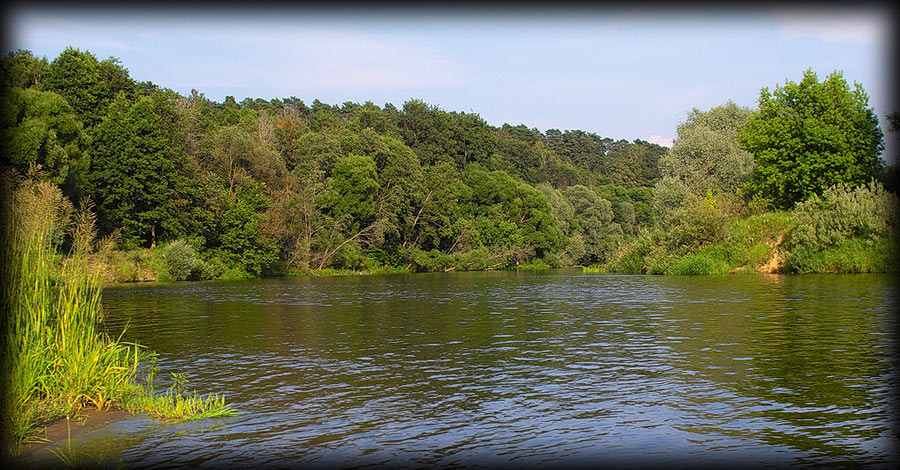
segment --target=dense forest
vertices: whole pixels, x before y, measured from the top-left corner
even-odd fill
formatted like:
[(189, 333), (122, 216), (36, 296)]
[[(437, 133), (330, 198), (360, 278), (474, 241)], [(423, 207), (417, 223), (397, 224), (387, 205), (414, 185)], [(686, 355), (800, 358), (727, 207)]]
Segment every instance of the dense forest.
[(886, 167), (880, 158), (884, 136), (862, 86), (851, 88), (837, 71), (822, 82), (809, 70), (799, 82), (762, 90), (757, 111), (732, 104), (688, 112), (672, 149), (639, 140), (617, 140), (578, 130), (530, 129), (523, 125), (490, 126), (478, 114), (448, 111), (416, 99), (395, 105), (305, 103), (297, 98), (212, 101), (194, 89), (188, 97), (148, 82), (135, 81), (116, 57), (99, 60), (90, 52), (69, 47), (52, 61), (18, 50), (2, 60), (2, 134), (5, 162), (20, 180), (53, 182), (65, 195), (73, 226), (91, 237), (62, 236), (63, 256), (76, 252), (93, 260), (109, 280), (234, 278), (322, 272), (395, 272), (584, 266), (608, 272), (693, 274), (747, 271), (752, 272), (896, 271), (896, 167)]

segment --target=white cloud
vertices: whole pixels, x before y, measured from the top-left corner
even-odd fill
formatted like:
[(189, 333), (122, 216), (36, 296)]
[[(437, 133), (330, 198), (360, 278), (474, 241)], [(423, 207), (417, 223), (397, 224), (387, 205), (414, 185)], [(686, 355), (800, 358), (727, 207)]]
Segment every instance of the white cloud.
[(674, 138), (666, 138), (659, 135), (651, 135), (648, 140), (649, 142), (669, 148), (672, 148), (674, 144)]

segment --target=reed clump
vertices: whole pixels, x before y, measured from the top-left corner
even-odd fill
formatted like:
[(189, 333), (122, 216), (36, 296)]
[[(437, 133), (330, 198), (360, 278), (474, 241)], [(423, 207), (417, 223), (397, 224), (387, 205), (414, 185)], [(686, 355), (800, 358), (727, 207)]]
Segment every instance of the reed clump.
[[(0, 414), (6, 451), (14, 456), (41, 426), (58, 419), (76, 416), (79, 410), (86, 408), (108, 409), (116, 408), (138, 413), (149, 413), (159, 417), (184, 419), (234, 414), (221, 397), (211, 395), (205, 399), (182, 392), (158, 395), (136, 380), (137, 369), (150, 353), (139, 345), (125, 342), (101, 332), (101, 281), (97, 273), (89, 270), (80, 254), (91, 244), (83, 238), (95, 236), (90, 218), (77, 212), (57, 187), (49, 183), (18, 179), (10, 173), (3, 176), (3, 224), (0, 244), (3, 288), (2, 313), (3, 350), (1, 359), (3, 380)], [(67, 235), (73, 238), (73, 254), (62, 263), (58, 250)]]

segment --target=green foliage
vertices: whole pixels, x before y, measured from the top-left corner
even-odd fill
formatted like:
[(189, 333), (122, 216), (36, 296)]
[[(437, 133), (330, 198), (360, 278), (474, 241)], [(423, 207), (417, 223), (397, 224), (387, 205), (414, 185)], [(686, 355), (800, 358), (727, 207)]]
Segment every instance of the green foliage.
[(725, 235), (718, 250), (727, 254), (731, 268), (745, 266), (754, 271), (771, 260), (779, 246), (795, 227), (797, 223), (793, 213), (785, 211), (775, 211), (732, 221), (725, 229)]
[(330, 215), (336, 217), (347, 214), (360, 224), (370, 220), (375, 214), (375, 205), (377, 192), (380, 187), (378, 180), (375, 161), (370, 157), (355, 155), (350, 155), (338, 161), (333, 170), (330, 188), (322, 197), (322, 206), (328, 209)]
[(572, 234), (579, 234), (585, 250), (582, 255), (574, 260), (578, 263), (585, 265), (606, 261), (622, 241), (623, 232), (621, 226), (613, 221), (614, 215), (610, 202), (600, 197), (586, 186), (576, 185), (566, 189), (563, 193), (571, 205), (574, 213), (574, 218), (569, 221), (572, 226)]
[(671, 246), (671, 235), (660, 230), (644, 231), (623, 246), (603, 268), (604, 271), (634, 274), (719, 274), (727, 272), (771, 272), (782, 268), (778, 263), (781, 243), (797, 224), (792, 212), (780, 211), (733, 220), (725, 225), (717, 241), (704, 244), (690, 243), (683, 246)]
[(203, 271), (203, 261), (199, 256), (195, 248), (182, 238), (168, 243), (163, 248), (166, 261), (167, 272), (175, 281), (194, 279), (198, 279)]
[(855, 237), (842, 240), (819, 251), (806, 251), (801, 254), (794, 252), (785, 262), (785, 271), (789, 272), (812, 273), (849, 273), (900, 272), (900, 263), (897, 252), (896, 241), (885, 239), (872, 240), (860, 237)]
[(243, 277), (240, 272), (245, 272), (256, 277), (269, 270), (277, 261), (278, 247), (275, 241), (261, 236), (259, 225), (261, 212), (268, 206), (268, 201), (260, 185), (241, 187), (229, 203), (222, 216), (220, 224), (221, 233), (218, 238), (218, 248), (219, 256), (230, 269), (229, 277)]
[(77, 116), (87, 129), (92, 127), (102, 120), (108, 105), (121, 93), (131, 97), (135, 92), (136, 88), (126, 69), (120, 65), (118, 59), (112, 58), (100, 61), (90, 52), (68, 47), (50, 63), (45, 72), (41, 85), (44, 90), (55, 92), (63, 96), (74, 109)]
[[(896, 179), (890, 169), (880, 170), (881, 133), (860, 86), (852, 93), (837, 73), (820, 85), (810, 71), (799, 85), (789, 83), (772, 94), (763, 89), (760, 112), (753, 113), (730, 102), (707, 111), (693, 110), (678, 128), (678, 139), (671, 150), (643, 141), (617, 140), (582, 131), (539, 130), (522, 125), (489, 126), (478, 114), (444, 110), (416, 99), (402, 106), (347, 103), (331, 105), (315, 100), (309, 108), (298, 98), (211, 101), (195, 90), (185, 97), (147, 82), (136, 84), (115, 57), (100, 61), (89, 52), (68, 48), (50, 63), (19, 50), (3, 59), (2, 137), (11, 165), (57, 183), (73, 202), (88, 194), (96, 204), (98, 220), (77, 219), (87, 235), (65, 239), (106, 280), (239, 278), (301, 272), (385, 272), (525, 268), (579, 264), (600, 266), (600, 270), (658, 274), (769, 270), (778, 265), (779, 240), (789, 232), (793, 218), (769, 211), (821, 191), (806, 184), (839, 180), (855, 187), (876, 173), (887, 186)], [(854, 222), (859, 227), (828, 241), (808, 223), (797, 230), (788, 254), (797, 270), (816, 269), (802, 263), (859, 237), (877, 248), (884, 238), (869, 234), (884, 229)], [(859, 217), (880, 208), (857, 201)], [(777, 197), (772, 187), (795, 191)]]
[(192, 168), (179, 141), (181, 134), (176, 122), (173, 108), (164, 96), (143, 97), (132, 105), (121, 94), (110, 106), (109, 112), (97, 129), (88, 182), (92, 198), (96, 201), (101, 227), (107, 233), (120, 226), (125, 238), (134, 237), (151, 246), (159, 239), (165, 240), (196, 233), (195, 207), (198, 194)]
[(858, 186), (877, 176), (883, 164), (879, 157), (883, 149), (882, 132), (878, 125), (878, 118), (868, 104), (868, 96), (858, 82), (852, 91), (840, 72), (833, 72), (821, 84), (813, 70), (807, 70), (799, 83), (788, 82), (771, 93), (763, 87), (759, 100), (759, 109), (751, 118), (739, 137), (742, 147), (753, 154), (757, 164), (749, 184), (749, 190), (771, 201), (775, 207), (790, 208), (836, 184)]
[[(853, 188), (838, 184), (825, 190), (821, 197), (817, 196), (797, 205), (796, 214), (797, 226), (791, 233), (788, 245), (789, 254), (788, 261), (792, 269), (806, 272), (822, 269), (824, 260), (832, 259), (841, 264), (832, 269), (842, 270), (841, 266), (848, 266), (839, 258), (828, 258), (858, 251), (862, 243), (874, 246), (884, 241), (895, 243), (900, 223), (900, 202), (895, 194), (887, 192), (880, 183), (873, 182)], [(883, 261), (876, 263), (881, 269), (886, 266), (887, 262)]]
[(672, 248), (688, 247), (696, 247), (718, 241), (723, 237), (726, 224), (729, 220), (729, 216), (718, 198), (709, 190), (705, 198), (691, 198), (684, 204), (671, 212), (667, 217), (666, 226), (668, 230), (668, 246)]
[(751, 110), (742, 108), (730, 101), (724, 105), (715, 107), (705, 112), (695, 108), (688, 115), (687, 120), (678, 126), (678, 136), (674, 145), (659, 162), (660, 171), (664, 178), (672, 178), (681, 182), (695, 195), (702, 195), (709, 189), (717, 194), (725, 192), (734, 193), (748, 178), (753, 167), (753, 156), (748, 152), (738, 147), (737, 136), (741, 129), (745, 127), (751, 115)]
[(404, 248), (421, 247), (426, 250), (436, 249), (450, 250), (456, 239), (459, 218), (464, 215), (463, 209), (465, 201), (470, 197), (471, 189), (463, 182), (459, 171), (449, 162), (442, 162), (435, 165), (423, 168), (422, 185), (419, 196), (422, 201), (412, 207), (417, 211), (409, 227), (410, 234), (403, 243)]
[(666, 246), (665, 233), (658, 229), (649, 230), (644, 229), (637, 236), (621, 246), (614, 252), (609, 261), (600, 267), (601, 271), (628, 274), (663, 274), (669, 271), (669, 267), (680, 255), (681, 251), (668, 249)]
[(130, 250), (110, 251), (89, 255), (86, 259), (87, 263), (102, 276), (103, 280), (109, 282), (129, 282), (158, 280), (161, 273), (164, 278), (168, 276), (167, 265), (163, 251), (158, 249), (136, 248)]
[(0, 60), (0, 88), (6, 90), (14, 88), (30, 88), (39, 85), (45, 73), (48, 63), (46, 57), (40, 58), (34, 57), (31, 51), (25, 50), (18, 50), (10, 52)]
[(417, 248), (408, 251), (408, 256), (416, 271), (457, 271), (503, 269), (514, 267), (529, 259), (531, 255), (528, 250), (520, 247), (516, 248), (492, 248), (482, 246), (463, 252), (459, 252), (450, 254), (442, 253), (436, 250), (425, 251)]
[(672, 177), (664, 177), (655, 185), (652, 205), (652, 209), (656, 219), (661, 225), (666, 226), (673, 212), (687, 205), (697, 198), (695, 197), (683, 181)]
[(204, 161), (208, 171), (216, 174), (226, 181), (230, 192), (236, 191), (238, 186), (251, 185), (255, 182), (278, 183), (280, 178), (287, 170), (283, 160), (260, 135), (262, 123), (266, 118), (257, 116), (253, 111), (240, 115), (240, 121), (236, 124), (221, 127), (211, 131), (206, 135), (202, 146), (207, 157)]
[(660, 169), (663, 177), (656, 185), (653, 197), (653, 211), (659, 224), (668, 231), (667, 245), (670, 249), (695, 248), (718, 241), (723, 236), (725, 225), (738, 210), (734, 207), (736, 201), (735, 192), (749, 176), (753, 161), (752, 155), (737, 146), (737, 133), (744, 128), (751, 112), (729, 102), (705, 112), (695, 109), (688, 116), (687, 120), (678, 127), (678, 137), (674, 146), (660, 161)]
[[(2, 300), (3, 352), (0, 361), (4, 386), (0, 398), (4, 445), (12, 444), (12, 452), (41, 425), (56, 419), (75, 416), (80, 409), (90, 406), (98, 409), (123, 408), (136, 412), (162, 413), (178, 410), (177, 406), (148, 407), (134, 404), (150, 399), (151, 392), (136, 382), (135, 377), (140, 362), (147, 358), (147, 352), (139, 347), (107, 336), (99, 329), (101, 284), (98, 276), (91, 273), (81, 258), (69, 259), (54, 282), (51, 277), (54, 250), (58, 247), (59, 232), (67, 225), (70, 205), (59, 189), (48, 182), (8, 181), (3, 183), (4, 222), (0, 252), (4, 293)], [(220, 398), (195, 403), (178, 416), (185, 417), (233, 413)]]
[[(579, 169), (586, 169), (595, 174), (604, 176), (604, 181), (622, 185), (648, 186), (659, 177), (659, 160), (666, 153), (667, 149), (658, 145), (639, 140), (630, 143), (624, 140), (617, 141), (580, 130), (569, 130), (562, 132), (556, 129), (549, 129), (543, 139), (545, 146), (562, 157)], [(567, 185), (576, 184), (589, 184), (589, 181), (569, 181)]]
[(678, 259), (671, 268), (671, 273), (678, 275), (698, 275), (721, 274), (728, 272), (728, 266), (724, 261), (707, 256), (703, 254), (696, 253), (687, 255)]
[(557, 251), (564, 244), (564, 236), (558, 227), (552, 213), (552, 209), (545, 196), (526, 183), (514, 179), (502, 171), (489, 171), (477, 164), (471, 164), (465, 169), (464, 182), (471, 190), (468, 200), (473, 217), (474, 227), (473, 238), (475, 246), (502, 247), (513, 249), (517, 246), (526, 245), (540, 257), (545, 253)]
[(20, 173), (24, 173), (34, 164), (40, 165), (47, 179), (58, 185), (78, 179), (85, 171), (87, 162), (85, 150), (90, 141), (66, 100), (56, 93), (43, 91), (33, 88), (25, 89), (13, 88), (6, 91), (0, 99), (0, 140), (12, 166)]

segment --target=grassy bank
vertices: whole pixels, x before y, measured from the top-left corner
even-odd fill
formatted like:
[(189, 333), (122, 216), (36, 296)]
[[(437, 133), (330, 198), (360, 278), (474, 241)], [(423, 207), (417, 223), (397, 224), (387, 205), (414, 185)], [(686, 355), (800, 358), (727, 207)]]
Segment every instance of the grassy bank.
[(900, 271), (900, 256), (898, 252), (900, 223), (898, 198), (875, 182), (854, 188), (835, 186), (799, 205), (793, 211), (777, 211), (732, 220), (726, 224), (721, 235), (712, 242), (685, 246), (675, 243), (664, 229), (647, 230), (619, 249), (609, 262), (603, 265), (586, 268), (586, 272), (693, 275), (753, 272), (776, 273), (879, 273)]
[(713, 243), (697, 246), (672, 246), (663, 230), (647, 231), (625, 245), (604, 265), (586, 268), (586, 272), (599, 272), (641, 274), (673, 274), (677, 275), (737, 273), (742, 272), (780, 272), (782, 265), (782, 247), (784, 239), (797, 223), (789, 212), (774, 212), (731, 221), (725, 227), (721, 239)]
[[(694, 208), (701, 216), (682, 220), (677, 218), (645, 231), (623, 244), (605, 264), (582, 268), (586, 272), (685, 275), (739, 273), (848, 273), (897, 272), (900, 268), (898, 252), (900, 224), (898, 197), (874, 182), (853, 188), (837, 185), (799, 204), (792, 211), (776, 211), (739, 217), (739, 211), (720, 211), (714, 203)], [(214, 253), (201, 257), (195, 247), (183, 240), (177, 240), (156, 248), (125, 251), (97, 250), (86, 258), (89, 266), (102, 275), (105, 282), (124, 282), (144, 280), (229, 279), (256, 277), (243, 269), (240, 264), (228, 263)], [(392, 257), (366, 256), (356, 269), (326, 269), (281, 272), (276, 270), (269, 275), (304, 276), (327, 276), (361, 274), (392, 274), (419, 271), (454, 271), (499, 269), (532, 270), (546, 269), (559, 263), (538, 258), (528, 259), (532, 253), (525, 246), (491, 251), (484, 247), (453, 254), (415, 249), (401, 252)], [(716, 216), (703, 218), (703, 211)]]
[[(183, 388), (158, 392), (153, 389), (152, 380), (140, 384), (137, 377), (138, 367), (153, 355), (138, 345), (125, 342), (121, 338), (111, 338), (99, 330), (102, 285), (100, 276), (89, 268), (85, 258), (76, 255), (59, 264), (56, 251), (71, 225), (73, 210), (56, 187), (47, 183), (5, 181), (2, 254), (4, 296), (2, 303), (4, 341), (2, 359), (3, 388), (1, 417), (5, 451), (13, 455), (41, 426), (58, 419), (75, 416), (84, 408), (110, 409), (115, 408), (137, 413), (150, 413), (157, 417), (188, 419), (234, 413), (218, 395), (201, 396), (187, 393)], [(75, 247), (84, 242), (78, 238), (91, 234), (91, 230), (77, 230), (79, 224), (74, 224)]]

